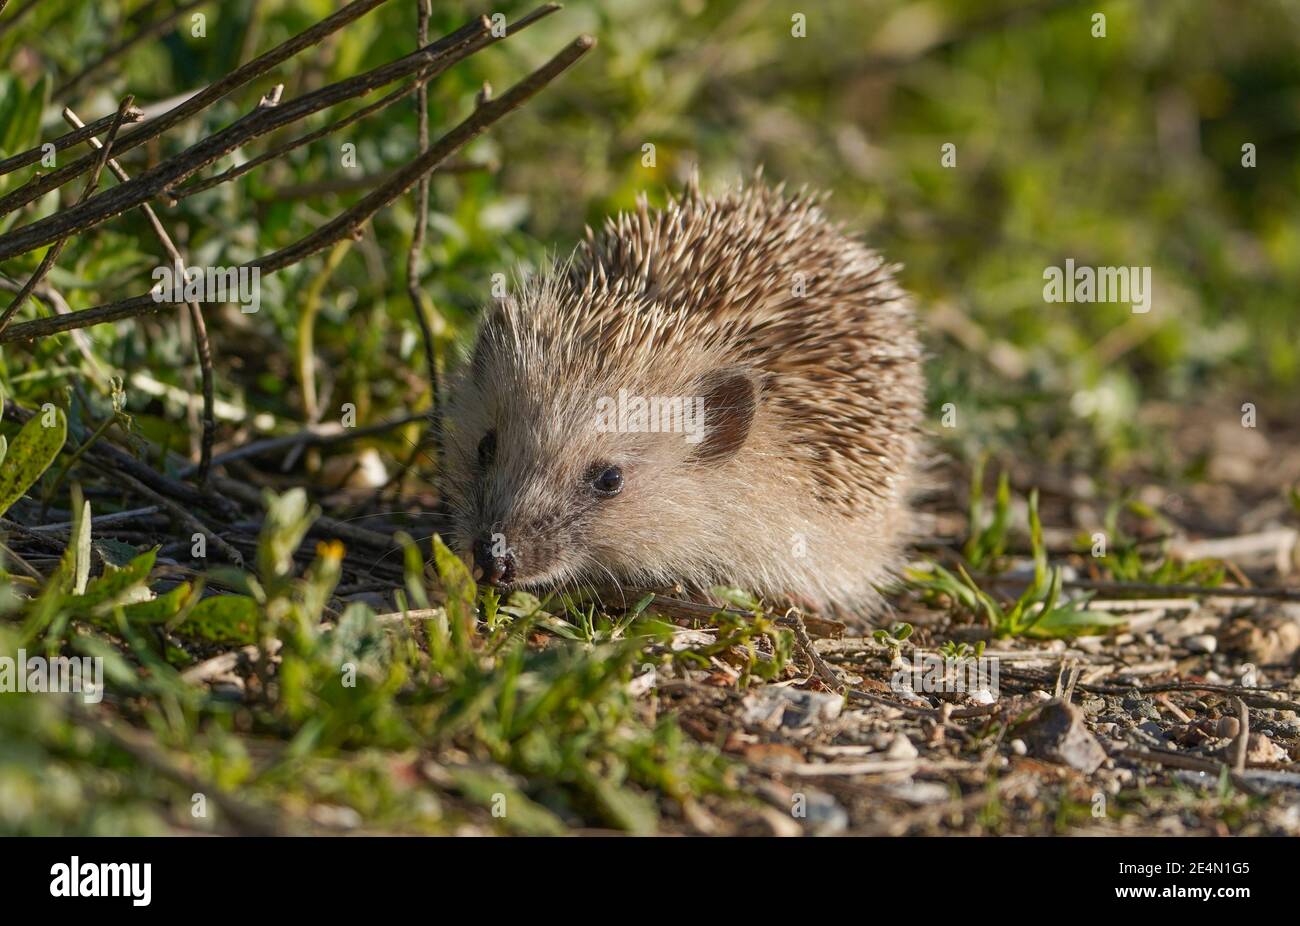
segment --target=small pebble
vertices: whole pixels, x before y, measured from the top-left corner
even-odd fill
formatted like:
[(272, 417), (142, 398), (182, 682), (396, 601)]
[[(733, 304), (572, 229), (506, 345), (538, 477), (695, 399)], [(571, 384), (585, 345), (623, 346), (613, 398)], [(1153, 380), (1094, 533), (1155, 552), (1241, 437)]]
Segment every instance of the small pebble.
[(1239, 735), (1240, 729), (1240, 724), (1238, 718), (1230, 716), (1219, 717), (1216, 727), (1216, 735), (1221, 738), (1234, 738)]
[(1027, 755), (1028, 750), (1027, 745), (1023, 739), (1016, 738), (1010, 741), (1010, 747), (1013, 753), (1019, 756)]
[(1201, 634), (1186, 637), (1181, 641), (1183, 646), (1188, 650), (1195, 653), (1213, 654), (1217, 649), (1217, 638), (1209, 634)]

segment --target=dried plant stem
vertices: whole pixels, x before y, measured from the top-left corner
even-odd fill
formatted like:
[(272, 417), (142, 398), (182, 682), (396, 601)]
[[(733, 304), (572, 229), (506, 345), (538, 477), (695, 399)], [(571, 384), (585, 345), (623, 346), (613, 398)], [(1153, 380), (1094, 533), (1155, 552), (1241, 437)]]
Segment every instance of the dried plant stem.
[(174, 187), (252, 139), (265, 135), (321, 110), (427, 68), (438, 75), (468, 55), (472, 40), (488, 30), (487, 19), (481, 19), (410, 55), (274, 107), (262, 107), (144, 173), (130, 183), (121, 184), (76, 206), (21, 227), (0, 237), (0, 260), (17, 256), (65, 236), (91, 228)]
[[(237, 68), (221, 79), (136, 129), (123, 135), (116, 147), (116, 153), (120, 155), (156, 137), (265, 73), (304, 49), (317, 44), (332, 34), (388, 0), (355, 0), (334, 14), (255, 59)], [(93, 166), (93, 156), (87, 156), (43, 176), (36, 178), (0, 199), (0, 216), (31, 202), (50, 190), (58, 188)], [(24, 8), (8, 21), (10, 25), (23, 13)], [(6, 26), (0, 22), (0, 35)]]
[[(269, 273), (288, 267), (348, 236), (357, 233), (378, 211), (411, 188), (421, 176), (435, 169), (452, 154), (533, 96), (594, 47), (595, 38), (581, 35), (551, 60), (522, 80), (503, 95), (479, 107), (466, 119), (432, 145), (426, 153), (397, 171), (383, 184), (351, 208), (294, 244), (244, 265)], [(59, 332), (162, 311), (172, 303), (160, 301), (151, 292), (132, 298), (54, 318), (39, 319), (17, 325), (0, 334), (0, 343), (38, 338)]]
[[(0, 161), (0, 175), (4, 175), (20, 168), (40, 161), (46, 152), (46, 145), (52, 145), (55, 151), (60, 151), (80, 143), (88, 138), (101, 134), (111, 127), (116, 119), (115, 113), (93, 121), (76, 130), (65, 134), (43, 144)], [(123, 120), (123, 124), (139, 122), (143, 114), (142, 109), (132, 106), (127, 111)]]
[[(215, 435), (214, 396), (214, 377), (211, 347), (201, 306), (193, 301), (186, 301), (194, 329), (196, 349), (200, 365), (203, 397), (203, 429), (201, 441), (200, 460), (197, 472), (197, 480), (201, 485), (206, 479), (210, 464), (212, 447)], [(149, 204), (143, 203), (140, 207), (162, 247), (178, 269), (184, 268), (185, 259)], [(116, 160), (110, 157), (107, 163), (110, 170), (122, 183), (129, 182), (129, 176)], [(63, 117), (76, 128), (84, 124), (70, 108), (64, 107)], [(92, 136), (89, 142), (98, 149), (104, 146)]]
[[(68, 235), (64, 234), (53, 240), (53, 246), (49, 249), (36, 270), (0, 317), (0, 333), (4, 332), (13, 316), (53, 266), (66, 243)], [(106, 143), (101, 144), (91, 175), (78, 201), (79, 205), (85, 203), (97, 186), (114, 140), (134, 98), (128, 95), (121, 101), (114, 122), (110, 127)]]

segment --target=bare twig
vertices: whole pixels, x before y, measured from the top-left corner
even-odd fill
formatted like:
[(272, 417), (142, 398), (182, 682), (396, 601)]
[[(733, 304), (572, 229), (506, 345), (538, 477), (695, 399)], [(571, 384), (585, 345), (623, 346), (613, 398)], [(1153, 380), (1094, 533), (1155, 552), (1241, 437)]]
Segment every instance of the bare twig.
[(144, 484), (143, 482), (125, 473), (119, 473), (118, 477), (128, 489), (162, 508), (189, 530), (205, 535), (234, 565), (242, 567), (244, 561), (241, 553), (184, 507)]
[[(35, 272), (0, 317), (0, 334), (4, 331), (13, 316), (53, 266), (66, 243), (69, 232), (53, 241), (53, 246), (49, 249)], [(93, 170), (78, 201), (78, 205), (84, 204), (98, 184), (99, 179), (118, 131), (133, 100), (132, 96), (128, 95), (120, 102), (115, 119), (108, 132), (106, 143), (101, 144), (94, 140), (100, 147)]]
[[(212, 465), (219, 466), (236, 460), (299, 446), (324, 446), (353, 440), (381, 433), (424, 418), (422, 413), (414, 413), (392, 420), (357, 428), (345, 428), (337, 423), (314, 425), (293, 434), (255, 441), (222, 453), (213, 458)], [(196, 467), (191, 467), (179, 473), (183, 478), (188, 476)]]
[[(230, 519), (238, 516), (238, 508), (227, 499), (208, 491), (203, 491), (158, 472), (135, 458), (124, 450), (108, 442), (101, 442), (87, 454), (96, 463), (122, 474), (128, 474), (156, 491), (184, 505), (208, 508), (224, 518)], [(24, 424), (37, 414), (10, 401), (4, 401), (4, 415), (14, 421)], [(75, 436), (70, 433), (69, 440)]]
[(314, 113), (428, 68), (435, 76), (473, 52), (472, 41), (488, 31), (488, 21), (482, 17), (421, 50), (361, 74), (332, 84), (276, 107), (262, 107), (149, 170), (130, 183), (122, 184), (74, 207), (30, 223), (0, 237), (0, 260), (16, 256), (72, 233), (91, 228), (174, 187), (252, 139), (274, 131)]
[[(1274, 600), (1300, 601), (1300, 588), (1278, 587), (1205, 587), (1194, 585), (1169, 585), (1097, 581), (1091, 580), (1063, 580), (1062, 585), (1067, 588), (1095, 591), (1110, 595), (1127, 594), (1136, 597), (1170, 597), (1267, 599)], [(1024, 584), (1024, 579), (1009, 577), (989, 577), (989, 581), (998, 585)]]
[[(55, 151), (63, 150), (104, 132), (112, 126), (117, 117), (115, 113), (103, 117), (41, 145), (0, 161), (0, 176), (39, 161), (45, 155), (47, 145), (52, 145)], [(142, 109), (132, 106), (127, 111), (123, 119), (123, 124), (139, 122), (142, 117)]]
[[(426, 363), (426, 372), (431, 392), (431, 432), (434, 444), (434, 453), (440, 477), (442, 469), (441, 394), (434, 334), (419, 282), (419, 256), (425, 244), (429, 203), (430, 177), (427, 173), (419, 179), (415, 196), (416, 221), (407, 257), (406, 267), (408, 296), (422, 336)], [(429, 128), (427, 83), (421, 80), (416, 82), (416, 98), (419, 152), (423, 156), (429, 147)], [(431, 0), (416, 0), (418, 29), (417, 44), (422, 45), (426, 42), (431, 11)]]
[(1239, 772), (1245, 771), (1246, 766), (1250, 731), (1249, 714), (1246, 704), (1238, 697), (1234, 696), (1229, 700), (1236, 711), (1239, 724), (1238, 734), (1231, 744), (1231, 752), (1234, 771)]
[(804, 654), (809, 660), (816, 675), (830, 688), (837, 691), (843, 688), (845, 683), (839, 676), (834, 668), (827, 663), (817, 651), (809, 634), (805, 623), (798, 609), (791, 608), (786, 613), (786, 618), (791, 618), (796, 640)]
[[(201, 441), (200, 460), (197, 472), (197, 481), (201, 484), (205, 481), (210, 464), (212, 446), (215, 436), (214, 397), (214, 377), (211, 347), (201, 307), (197, 302), (191, 300), (186, 302), (194, 329), (196, 349), (200, 364), (203, 398), (203, 429)], [(151, 206), (143, 202), (140, 207), (161, 245), (178, 270), (183, 271), (185, 260)], [(129, 182), (129, 176), (116, 160), (110, 157), (107, 162), (109, 168), (121, 183)], [(70, 108), (66, 107), (63, 112), (64, 119), (75, 127), (81, 127), (83, 123)], [(98, 149), (104, 146), (92, 136), (89, 142)]]
[[(422, 175), (438, 168), (442, 161), (529, 99), (590, 50), (596, 39), (582, 35), (547, 63), (514, 86), (504, 95), (481, 106), (419, 158), (394, 173), (389, 180), (351, 208), (294, 244), (244, 265), (269, 273), (288, 267), (348, 236), (354, 234), (382, 208), (411, 188)], [(58, 332), (163, 311), (170, 303), (149, 293), (110, 304), (80, 311), (68, 316), (35, 320), (18, 325), (0, 334), (0, 343), (37, 338)]]
[[(307, 47), (314, 45), (388, 0), (355, 0), (332, 15), (255, 59), (237, 68), (221, 79), (135, 130), (122, 136), (114, 150), (119, 156), (161, 134), (270, 70)], [(10, 212), (61, 186), (92, 167), (94, 156), (86, 156), (49, 174), (32, 180), (0, 199), (0, 216)], [(23, 8), (6, 23), (0, 23), (0, 34), (23, 13)]]

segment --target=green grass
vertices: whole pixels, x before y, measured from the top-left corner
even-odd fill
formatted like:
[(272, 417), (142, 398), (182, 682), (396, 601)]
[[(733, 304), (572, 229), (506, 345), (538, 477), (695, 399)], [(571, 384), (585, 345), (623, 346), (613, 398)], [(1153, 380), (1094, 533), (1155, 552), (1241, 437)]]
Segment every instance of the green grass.
[[(273, 674), (260, 662), (250, 678), (250, 697), (233, 704), (180, 674), (193, 659), (180, 644), (211, 638), (182, 594), (149, 590), (152, 551), (120, 570), (109, 569), (76, 593), (67, 581), (80, 560), (76, 545), (39, 595), (19, 601), (5, 585), (0, 654), (66, 652), (104, 657), (112, 713), (153, 735), (160, 760), (144, 764), (76, 722), (83, 713), (69, 697), (5, 697), (0, 706), (0, 794), (9, 796), (0, 829), (24, 834), (80, 829), (74, 807), (95, 812), (85, 828), (94, 832), (151, 832), (172, 826), (239, 827), (217, 808), (214, 793), (269, 812), (268, 821), (287, 831), (310, 826), (294, 808), (335, 802), (356, 809), (370, 828), (433, 832), (454, 830), (457, 814), (439, 810), (440, 790), (487, 809), (492, 827), (515, 832), (558, 832), (579, 825), (649, 833), (659, 828), (662, 805), (733, 790), (728, 761), (683, 736), (670, 715), (648, 722), (627, 687), (667, 638), (667, 625), (635, 613), (622, 621), (618, 636), (537, 648), (528, 644), (530, 634), (544, 625), (535, 602), (498, 607), (493, 627), (480, 626), (476, 590), (463, 565), (435, 540), (436, 580), (431, 583), (418, 554), (409, 560), (408, 591), (426, 614), (430, 585), (447, 596), (431, 618), (378, 622), (372, 609), (356, 603), (337, 616), (325, 614), (344, 552), (338, 543), (320, 543), (315, 560), (299, 573), (291, 557), (315, 515), (300, 490), (279, 497), (270, 496), (254, 574), (244, 576), (249, 605), (225, 615), (279, 662)], [(675, 656), (707, 660), (708, 655), (772, 630), (760, 617), (751, 625), (729, 616), (715, 645)], [(184, 811), (192, 796), (166, 772), (173, 767), (189, 768), (213, 807), (211, 818), (195, 820)], [(424, 762), (436, 769), (424, 788), (410, 784)], [(112, 791), (111, 801), (93, 793), (95, 784)], [(197, 605), (230, 601), (232, 596), (217, 596)]]

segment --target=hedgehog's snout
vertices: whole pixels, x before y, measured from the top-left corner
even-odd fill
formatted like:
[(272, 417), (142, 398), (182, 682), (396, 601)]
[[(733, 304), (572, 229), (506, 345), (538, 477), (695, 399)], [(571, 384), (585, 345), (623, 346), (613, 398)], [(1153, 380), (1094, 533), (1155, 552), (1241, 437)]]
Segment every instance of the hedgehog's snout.
[(514, 580), (517, 568), (517, 563), (513, 550), (507, 549), (498, 553), (499, 545), (491, 538), (480, 538), (471, 545), (475, 567), (482, 572), (478, 580), (501, 588), (510, 585)]

